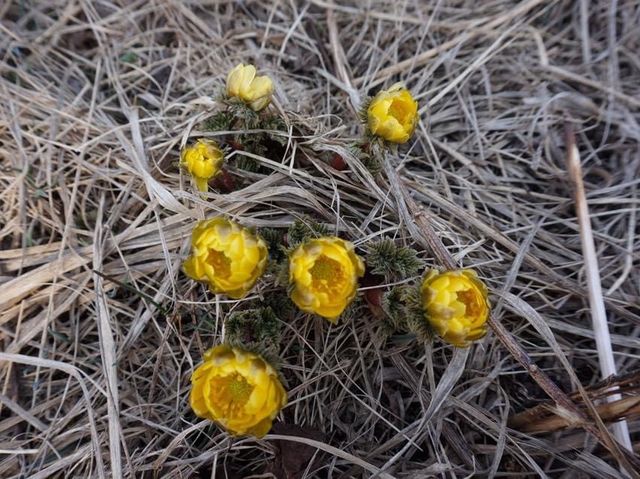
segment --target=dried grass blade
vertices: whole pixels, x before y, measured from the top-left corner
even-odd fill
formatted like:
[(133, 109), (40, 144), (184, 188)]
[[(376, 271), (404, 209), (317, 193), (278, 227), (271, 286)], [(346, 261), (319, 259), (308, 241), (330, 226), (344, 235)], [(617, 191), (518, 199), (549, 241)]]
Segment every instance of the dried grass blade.
[[(601, 372), (603, 378), (617, 374), (603, 297), (598, 262), (584, 186), (582, 178), (582, 170), (575, 135), (571, 126), (567, 122), (565, 132), (567, 151), (566, 162), (574, 190), (577, 214), (584, 260), (592, 319)], [(620, 421), (612, 425), (613, 433), (620, 444), (628, 450), (633, 450), (626, 421)], [(608, 400), (612, 402), (620, 400), (621, 396), (617, 394), (611, 396)]]

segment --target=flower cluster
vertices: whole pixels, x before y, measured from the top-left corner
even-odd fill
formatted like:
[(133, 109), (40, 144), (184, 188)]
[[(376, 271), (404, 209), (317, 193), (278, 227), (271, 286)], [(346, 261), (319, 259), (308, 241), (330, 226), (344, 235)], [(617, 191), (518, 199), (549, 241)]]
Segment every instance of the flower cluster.
[[(228, 73), (226, 85), (226, 94), (229, 99), (235, 99), (247, 106), (254, 112), (258, 112), (266, 108), (270, 103), (274, 88), (272, 80), (267, 76), (257, 76), (256, 68), (252, 65), (245, 65), (240, 63)], [(184, 147), (181, 152), (181, 164), (191, 176), (197, 189), (202, 192), (208, 192), (208, 184), (210, 180), (220, 174), (225, 154), (215, 140), (200, 138), (193, 145)]]
[[(191, 279), (206, 284), (211, 292), (236, 300), (261, 301), (258, 309), (245, 309), (241, 306), (227, 318), (227, 341), (206, 351), (202, 362), (192, 374), (191, 407), (197, 416), (214, 421), (232, 434), (262, 437), (268, 432), (274, 419), (287, 403), (287, 394), (277, 370), (271, 365), (279, 348), (276, 330), (285, 309), (297, 307), (299, 311), (322, 317), (335, 324), (357, 297), (361, 279), (367, 290), (376, 289), (376, 278), (385, 278), (389, 282), (417, 276), (424, 266), (416, 251), (395, 245), (393, 240), (383, 240), (375, 247), (362, 247), (367, 263), (351, 242), (330, 234), (326, 228), (293, 225), (287, 234), (278, 235), (268, 230), (257, 232), (224, 216), (216, 216), (196, 223), (192, 231), (190, 253), (183, 263), (183, 271)], [(417, 297), (420, 323), (434, 331), (446, 342), (457, 347), (465, 347), (485, 335), (490, 308), (487, 289), (473, 270), (428, 271), (419, 286), (413, 288)], [(255, 66), (240, 63), (228, 73), (223, 103), (228, 109), (214, 116), (216, 131), (225, 131), (235, 125), (240, 131), (267, 129), (278, 122), (278, 118), (268, 113), (274, 90), (273, 81), (267, 76), (258, 76)], [(372, 141), (378, 146), (370, 151), (384, 151), (384, 147), (409, 141), (418, 123), (418, 104), (404, 84), (397, 84), (377, 93), (363, 108), (367, 136), (363, 152)], [(181, 150), (180, 164), (191, 176), (198, 191), (207, 192), (210, 180), (224, 173), (225, 149), (243, 149), (236, 140), (241, 138), (245, 146), (259, 143), (264, 136), (253, 137), (241, 132), (228, 141), (224, 148), (211, 139), (201, 138)], [(283, 283), (287, 285), (285, 299), (292, 307), (277, 303), (279, 285)], [(375, 307), (374, 294), (367, 294), (364, 299)], [(387, 297), (402, 300), (403, 294), (394, 294)], [(270, 147), (278, 140), (270, 138)], [(377, 311), (391, 311), (380, 306)], [(269, 348), (260, 346), (268, 341)]]

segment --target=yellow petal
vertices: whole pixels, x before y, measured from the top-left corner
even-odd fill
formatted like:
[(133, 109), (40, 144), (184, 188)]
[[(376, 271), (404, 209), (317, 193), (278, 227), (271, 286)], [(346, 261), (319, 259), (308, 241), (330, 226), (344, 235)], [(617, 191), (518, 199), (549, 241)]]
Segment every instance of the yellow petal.
[(256, 74), (256, 68), (252, 65), (246, 65), (242, 70), (241, 74), (240, 87), (240, 97), (245, 100), (249, 100), (251, 92), (251, 84)]
[(184, 261), (183, 266), (183, 270), (187, 276), (197, 281), (201, 281), (205, 279), (199, 263), (195, 257), (191, 256)]
[(244, 66), (242, 63), (240, 63), (230, 71), (227, 77), (227, 94), (230, 96), (238, 96), (240, 93), (240, 89), (242, 77), (242, 73)]
[(198, 190), (202, 192), (207, 192), (208, 190), (208, 179), (204, 178), (197, 177), (193, 177), (194, 183), (195, 183)]
[(265, 97), (259, 98), (250, 102), (249, 105), (250, 108), (255, 111), (260, 111), (265, 108), (269, 104), (271, 100), (270, 97), (266, 96)]

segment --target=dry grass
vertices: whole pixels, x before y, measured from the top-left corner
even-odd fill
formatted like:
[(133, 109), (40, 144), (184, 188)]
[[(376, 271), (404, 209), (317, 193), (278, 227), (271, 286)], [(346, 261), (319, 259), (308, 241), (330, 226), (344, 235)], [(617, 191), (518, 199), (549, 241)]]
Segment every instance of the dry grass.
[[(566, 394), (601, 380), (591, 323), (579, 230), (564, 160), (563, 127), (568, 117), (576, 129), (615, 358), (620, 375), (638, 372), (640, 348), (638, 190), (640, 167), (640, 6), (634, 1), (434, 1), (345, 3), (315, 0), (308, 2), (7, 2), (0, 6), (0, 246), (0, 477), (270, 477), (288, 452), (314, 454), (318, 460), (304, 465), (296, 477), (422, 477), (616, 477), (636, 459), (617, 452), (603, 426), (591, 415), (584, 427), (544, 435), (519, 432), (507, 426), (508, 417), (549, 399), (529, 372), (543, 371)], [(283, 228), (307, 214), (360, 246), (386, 235), (419, 249), (428, 266), (437, 266), (442, 254), (461, 266), (475, 266), (493, 290), (494, 320), (537, 366), (526, 371), (507, 349), (504, 337), (492, 333), (468, 350), (455, 351), (438, 341), (426, 344), (401, 333), (385, 338), (364, 303), (337, 326), (299, 314), (283, 321), (282, 370), (291, 394), (281, 420), (302, 427), (294, 441), (282, 427), (264, 440), (234, 439), (195, 417), (188, 407), (189, 377), (203, 349), (222, 340), (224, 316), (244, 304), (211, 295), (180, 273), (194, 219), (222, 212), (253, 226)], [(216, 109), (213, 98), (229, 69), (240, 61), (253, 61), (277, 81), (277, 105), (288, 125), (304, 125), (304, 135), (292, 128), (284, 155), (255, 158), (268, 173), (244, 173), (233, 167), (241, 152), (228, 161), (240, 185), (233, 193), (195, 196), (176, 166), (179, 148)], [(421, 101), (422, 119), (413, 143), (390, 156), (386, 174), (373, 177), (348, 148), (361, 133), (356, 113), (361, 96), (398, 80), (404, 80)], [(413, 221), (412, 198), (444, 247), (442, 253)], [(349, 170), (336, 171), (326, 164), (331, 153), (342, 154)], [(272, 293), (272, 283), (264, 281), (249, 302)], [(632, 443), (638, 443), (640, 421), (629, 419)], [(638, 396), (638, 385), (621, 389), (624, 398)], [(588, 395), (567, 397), (571, 408)]]

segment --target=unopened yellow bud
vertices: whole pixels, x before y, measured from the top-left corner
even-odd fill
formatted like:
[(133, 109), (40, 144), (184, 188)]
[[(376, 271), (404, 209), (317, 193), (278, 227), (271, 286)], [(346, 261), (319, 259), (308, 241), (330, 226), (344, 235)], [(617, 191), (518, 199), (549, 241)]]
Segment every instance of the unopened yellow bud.
[(418, 104), (406, 88), (402, 84), (398, 83), (387, 90), (380, 91), (372, 100), (367, 109), (368, 126), (371, 133), (388, 141), (394, 143), (403, 143), (407, 142), (414, 131), (418, 118)]
[(256, 76), (256, 68), (252, 65), (245, 65), (240, 63), (228, 74), (226, 87), (228, 96), (238, 98), (248, 105), (253, 111), (259, 111), (265, 108), (270, 102), (274, 88), (272, 80), (267, 76)]
[(198, 139), (195, 144), (189, 147), (185, 147), (181, 152), (181, 164), (191, 175), (198, 190), (206, 192), (208, 188), (208, 181), (220, 173), (224, 157), (223, 152), (215, 141), (207, 139)]

